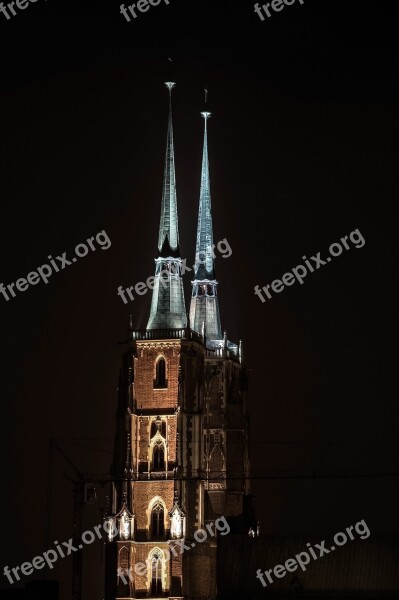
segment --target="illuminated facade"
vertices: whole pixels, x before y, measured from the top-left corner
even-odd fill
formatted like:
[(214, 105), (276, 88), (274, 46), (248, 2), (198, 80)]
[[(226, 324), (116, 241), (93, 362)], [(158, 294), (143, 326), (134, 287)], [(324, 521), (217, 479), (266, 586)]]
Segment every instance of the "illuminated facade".
[(186, 315), (179, 241), (171, 101), (173, 83), (169, 83), (169, 115), (160, 226), (151, 308), (147, 329), (138, 331), (129, 328), (129, 348), (124, 356), (119, 382), (117, 419), (111, 490), (105, 520), (109, 532), (106, 550), (106, 600), (125, 598), (214, 599), (217, 593), (217, 536), (206, 535), (207, 539), (199, 543), (197, 532), (224, 515), (233, 532), (247, 532), (250, 517), (249, 466), (247, 447), (246, 377), (241, 346), (231, 342), (222, 334), (212, 249), (213, 242), (207, 132), (208, 113), (203, 113), (205, 128), (196, 250), (196, 261), (191, 301), (189, 323)]

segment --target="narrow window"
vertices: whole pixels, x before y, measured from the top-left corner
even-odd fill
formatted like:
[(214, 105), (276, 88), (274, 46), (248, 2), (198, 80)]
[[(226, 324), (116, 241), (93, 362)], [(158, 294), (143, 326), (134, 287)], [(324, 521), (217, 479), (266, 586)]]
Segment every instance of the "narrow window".
[(158, 501), (154, 506), (152, 510), (151, 517), (151, 532), (152, 538), (159, 538), (164, 536), (164, 510), (162, 504)]
[(156, 364), (156, 377), (154, 383), (154, 388), (166, 388), (167, 386), (166, 373), (166, 363), (165, 359), (162, 357), (160, 358), (159, 358)]
[(151, 563), (151, 595), (154, 596), (162, 594), (162, 558), (160, 552), (156, 552), (153, 556)]
[(153, 450), (152, 471), (161, 471), (165, 470), (165, 458), (164, 445), (161, 443), (157, 443), (156, 445), (155, 443)]

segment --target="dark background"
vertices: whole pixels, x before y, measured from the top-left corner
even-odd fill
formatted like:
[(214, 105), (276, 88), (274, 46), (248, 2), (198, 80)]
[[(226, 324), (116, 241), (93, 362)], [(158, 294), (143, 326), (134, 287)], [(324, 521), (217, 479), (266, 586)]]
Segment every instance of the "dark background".
[[(234, 251), (230, 258), (216, 260), (223, 326), (232, 340), (242, 339), (251, 382), (249, 404), (252, 423), (252, 474), (259, 478), (281, 468), (280, 475), (298, 475), (293, 479), (253, 479), (253, 489), (263, 532), (331, 535), (364, 518), (373, 534), (398, 532), (398, 477), (397, 336), (395, 332), (397, 282), (398, 46), (396, 17), (389, 2), (310, 0), (286, 8), (263, 23), (253, 14), (253, 1), (171, 0), (170, 6), (154, 7), (130, 24), (119, 14), (119, 2), (40, 0), (8, 22), (0, 13), (1, 87), (0, 131), (1, 263), (0, 283), (16, 281), (47, 261), (47, 255), (72, 254), (75, 246), (104, 229), (113, 243), (108, 251), (99, 250), (6, 303), (1, 295), (2, 484), (2, 568), (17, 566), (46, 550), (45, 533), (49, 439), (53, 437), (80, 471), (106, 473), (111, 461), (117, 381), (129, 312), (135, 327), (145, 327), (149, 312), (149, 294), (125, 306), (117, 295), (118, 285), (131, 286), (153, 274), (159, 220), (167, 115), (167, 94), (161, 82), (173, 78), (177, 83), (173, 101), (178, 196), (182, 255), (193, 264), (201, 156), (204, 86), (209, 88), (209, 140), (215, 242), (226, 237)], [(302, 255), (327, 254), (329, 245), (358, 228), (367, 242), (363, 248), (349, 251), (263, 305), (254, 294), (254, 285), (264, 286), (302, 262)], [(54, 453), (50, 540), (68, 541), (72, 534), (72, 483), (62, 475), (75, 476), (71, 467), (58, 452)], [(84, 600), (102, 599), (101, 543), (85, 548)], [(71, 558), (60, 560), (52, 573), (36, 572), (37, 578), (51, 575), (61, 580), (61, 600), (70, 598)], [(99, 501), (85, 512), (85, 529), (101, 523), (102, 490), (98, 489)], [(323, 477), (341, 472), (352, 477)], [(367, 477), (352, 476), (365, 468)]]

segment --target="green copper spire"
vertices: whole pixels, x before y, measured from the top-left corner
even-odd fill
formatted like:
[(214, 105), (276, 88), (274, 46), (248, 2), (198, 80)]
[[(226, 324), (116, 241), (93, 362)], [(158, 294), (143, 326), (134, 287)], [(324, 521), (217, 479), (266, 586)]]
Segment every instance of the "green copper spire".
[(169, 114), (167, 136), (167, 141), (164, 174), (163, 189), (159, 232), (158, 249), (162, 256), (168, 255), (172, 252), (179, 254), (179, 242), (178, 225), (177, 202), (176, 187), (175, 166), (172, 119), (172, 105), (171, 98), (172, 90), (175, 85), (173, 82), (166, 82), (165, 84), (169, 91)]
[(218, 284), (215, 278), (214, 263), (213, 228), (212, 221), (208, 147), (208, 141), (207, 122), (212, 113), (206, 112), (201, 112), (205, 122), (201, 179), (196, 248), (195, 267), (190, 313), (190, 322), (193, 329), (200, 333), (204, 327), (206, 337), (210, 340), (219, 340), (223, 339), (221, 328), (217, 289)]
[(171, 93), (175, 83), (171, 82), (164, 83), (169, 91), (169, 112), (166, 153), (158, 246), (158, 256), (155, 260), (156, 266), (150, 314), (147, 329), (160, 329), (183, 328), (187, 326), (187, 319), (184, 296), (182, 276), (182, 259), (180, 258), (176, 187), (172, 116)]
[(200, 197), (197, 232), (196, 249), (195, 279), (214, 279), (213, 248), (213, 230), (211, 208), (211, 199), (207, 134), (207, 123), (208, 119), (212, 114), (208, 112), (202, 112), (205, 122), (202, 165)]

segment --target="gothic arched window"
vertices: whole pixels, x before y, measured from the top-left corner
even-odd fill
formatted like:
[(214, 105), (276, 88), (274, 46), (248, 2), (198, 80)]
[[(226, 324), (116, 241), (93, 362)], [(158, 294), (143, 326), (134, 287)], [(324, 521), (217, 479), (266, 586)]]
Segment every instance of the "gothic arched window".
[(153, 538), (163, 537), (164, 533), (164, 510), (163, 505), (159, 502), (157, 502), (152, 509), (151, 516), (151, 534)]
[(156, 443), (153, 448), (152, 463), (152, 471), (161, 471), (165, 470), (165, 451), (163, 443)]
[(162, 594), (162, 556), (161, 552), (157, 550), (153, 555), (151, 562), (151, 595), (154, 596)]
[(161, 357), (157, 360), (156, 365), (156, 376), (154, 382), (154, 388), (166, 388), (167, 386), (166, 371), (166, 363), (165, 358)]

